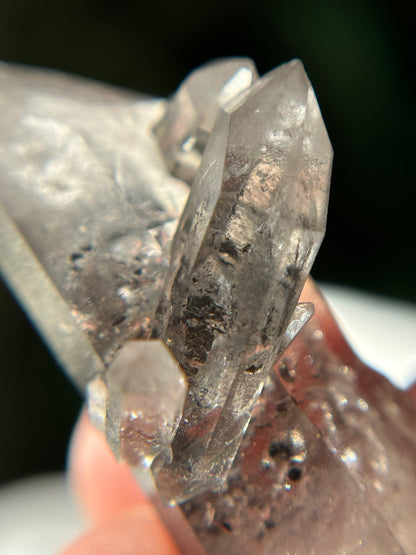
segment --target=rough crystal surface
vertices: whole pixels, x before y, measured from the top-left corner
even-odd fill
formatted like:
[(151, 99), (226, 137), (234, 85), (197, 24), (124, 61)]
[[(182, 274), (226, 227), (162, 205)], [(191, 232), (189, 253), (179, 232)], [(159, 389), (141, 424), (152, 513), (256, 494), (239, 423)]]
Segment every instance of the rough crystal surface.
[(208, 554), (273, 555), (277, 553), (367, 553), (372, 554), (415, 553), (416, 531), (413, 523), (416, 512), (416, 411), (409, 397), (395, 388), (383, 377), (363, 365), (344, 342), (329, 314), (324, 302), (315, 294), (318, 304), (315, 315), (305, 326), (275, 369), (258, 402), (228, 478), (228, 490), (223, 494), (205, 493), (184, 503), (182, 507)]
[(156, 479), (159, 489), (167, 499), (184, 500), (208, 488), (222, 488), (250, 418), (253, 407), (273, 364), (285, 342), (283, 336), (324, 233), (332, 156), (332, 151), (313, 90), (300, 62), (295, 60), (272, 71), (220, 111), (173, 242), (170, 267), (159, 308), (155, 336), (163, 338), (188, 376), (189, 389), (182, 420), (172, 445), (174, 461), (157, 470)]
[[(294, 342), (277, 367), (283, 384), (300, 408), (316, 427), (331, 453), (344, 465), (361, 491), (366, 492), (366, 502), (374, 508), (385, 522), (406, 553), (415, 553), (416, 531), (412, 525), (416, 511), (416, 411), (414, 405), (404, 392), (396, 388), (384, 377), (367, 367), (340, 341), (336, 347), (338, 352), (334, 353), (334, 342), (320, 332), (325, 323), (326, 306), (322, 297), (317, 296), (316, 309), (317, 315), (304, 332), (303, 339)], [(283, 376), (281, 370), (283, 364), (284, 369)]]
[(126, 340), (146, 335), (168, 264), (171, 237), (189, 189), (166, 172), (152, 129), (163, 108), (163, 102), (57, 73), (0, 64), (0, 242), (2, 271), (52, 345), (63, 365), (82, 390), (94, 374), (102, 371)]
[(180, 419), (186, 392), (186, 381), (183, 373), (162, 341), (156, 340), (126, 342), (106, 371), (106, 382), (109, 393), (106, 402), (106, 412), (105, 433), (110, 446), (118, 459), (125, 461), (134, 466), (149, 466), (157, 454), (170, 459), (170, 445)]
[(213, 128), (220, 107), (224, 105), (241, 92), (250, 87), (257, 77), (257, 72), (252, 60), (245, 58), (229, 58), (208, 63), (192, 72), (181, 85), (170, 102), (163, 117), (156, 127), (155, 132), (168, 167), (172, 174), (191, 184), (201, 163), (201, 157)]

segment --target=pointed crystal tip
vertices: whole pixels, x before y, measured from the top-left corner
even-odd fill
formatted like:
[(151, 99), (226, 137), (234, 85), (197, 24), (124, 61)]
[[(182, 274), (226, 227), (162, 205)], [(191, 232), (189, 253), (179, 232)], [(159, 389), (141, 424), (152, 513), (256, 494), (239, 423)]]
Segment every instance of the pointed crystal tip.
[(200, 164), (202, 155), (218, 114), (219, 109), (252, 85), (257, 78), (257, 71), (253, 61), (247, 58), (227, 58), (210, 62), (193, 71), (183, 82), (171, 100), (163, 117), (154, 129), (168, 168), (172, 174), (190, 184), (192, 183)]
[(332, 150), (312, 87), (300, 61), (296, 60), (277, 68), (232, 99), (220, 109), (173, 242), (170, 267), (163, 291), (154, 333), (165, 341), (188, 376), (189, 388), (182, 419), (172, 444), (173, 461), (155, 467), (155, 478), (159, 489), (166, 498), (184, 501), (205, 490), (221, 488), (227, 477), (259, 395), (276, 359), (310, 315), (310, 307), (300, 306), (293, 316), (301, 290), (320, 246), (325, 229), (332, 156)]
[(106, 420), (105, 430), (108, 441), (117, 458), (135, 466), (149, 467), (155, 456), (160, 454), (169, 459), (170, 453), (170, 446), (180, 420), (187, 387), (186, 380), (182, 371), (163, 342), (158, 340), (148, 340), (146, 341), (130, 341), (124, 345), (107, 370), (105, 377), (107, 387)]

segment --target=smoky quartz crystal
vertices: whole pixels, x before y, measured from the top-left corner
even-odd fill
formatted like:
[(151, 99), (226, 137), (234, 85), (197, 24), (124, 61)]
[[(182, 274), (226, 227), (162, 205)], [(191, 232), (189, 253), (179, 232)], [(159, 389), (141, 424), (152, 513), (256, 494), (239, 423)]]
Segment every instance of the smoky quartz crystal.
[[(156, 480), (160, 493), (168, 499), (183, 501), (206, 489), (222, 489), (255, 404), (274, 363), (285, 347), (284, 335), (295, 309), (298, 298), (324, 235), (332, 156), (332, 150), (312, 88), (301, 63), (295, 60), (278, 68), (260, 79), (220, 109), (172, 245), (170, 266), (156, 317), (155, 336), (163, 338), (186, 373), (189, 386), (182, 419), (172, 445), (173, 460), (155, 470)], [(309, 308), (301, 307), (296, 319)]]
[[(312, 87), (300, 61), (294, 60), (259, 78), (253, 62), (243, 57), (214, 61), (192, 72), (169, 101), (149, 98), (52, 72), (0, 65), (0, 259), (1, 271), (71, 378), (86, 394), (90, 419), (105, 435), (116, 457), (135, 467), (151, 468), (159, 495), (172, 507), (160, 511), (186, 518), (206, 554), (272, 555), (278, 553), (416, 553), (416, 433), (416, 413), (409, 397), (359, 361), (346, 344), (308, 275), (325, 231), (332, 157), (332, 149)], [(181, 543), (181, 528), (171, 527)]]

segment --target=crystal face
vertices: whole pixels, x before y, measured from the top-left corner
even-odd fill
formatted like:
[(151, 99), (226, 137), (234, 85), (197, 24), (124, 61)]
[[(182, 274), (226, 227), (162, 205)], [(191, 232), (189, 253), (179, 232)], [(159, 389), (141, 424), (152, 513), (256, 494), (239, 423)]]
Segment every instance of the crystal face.
[(189, 388), (182, 419), (172, 445), (173, 461), (156, 470), (156, 480), (159, 490), (165, 498), (183, 501), (206, 489), (217, 489), (223, 486), (258, 397), (274, 363), (285, 346), (283, 337), (325, 230), (332, 150), (312, 88), (301, 63), (296, 60), (274, 70), (236, 98), (220, 111), (173, 242), (170, 267), (158, 311), (155, 336), (163, 338), (188, 376)]
[(220, 108), (250, 86), (257, 78), (257, 71), (252, 60), (245, 58), (231, 58), (211, 62), (193, 71), (182, 84), (169, 104), (164, 116), (154, 129), (168, 167), (172, 174), (191, 184), (201, 163), (201, 157), (213, 128)]
[(107, 439), (116, 456), (134, 466), (149, 466), (157, 454), (165, 458), (170, 458), (170, 446), (181, 416), (187, 387), (183, 373), (162, 341), (155, 340), (150, 341), (130, 341), (124, 345), (108, 368), (106, 374), (106, 383), (109, 392), (106, 401), (106, 417), (105, 430)]

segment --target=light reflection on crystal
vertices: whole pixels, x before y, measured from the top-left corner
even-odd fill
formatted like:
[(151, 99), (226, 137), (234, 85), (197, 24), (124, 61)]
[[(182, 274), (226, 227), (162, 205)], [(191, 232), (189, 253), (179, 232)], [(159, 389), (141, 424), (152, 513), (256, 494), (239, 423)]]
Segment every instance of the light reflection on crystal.
[(99, 375), (92, 380), (88, 384), (86, 393), (88, 413), (90, 421), (94, 427), (102, 433), (105, 434), (106, 411), (107, 393), (108, 393), (106, 385)]
[(349, 447), (347, 447), (341, 454), (340, 456), (342, 461), (343, 462), (348, 465), (353, 467), (356, 465), (357, 461), (357, 454)]
[(169, 103), (161, 121), (156, 125), (155, 130), (165, 161), (171, 173), (188, 183), (192, 183), (201, 163), (201, 157), (213, 128), (219, 109), (236, 97), (250, 86), (257, 79), (257, 72), (253, 62), (246, 58), (229, 58), (208, 63), (191, 73), (181, 85)]
[(366, 412), (369, 410), (369, 407), (367, 403), (364, 399), (360, 398), (357, 402), (357, 406), (361, 411)]

